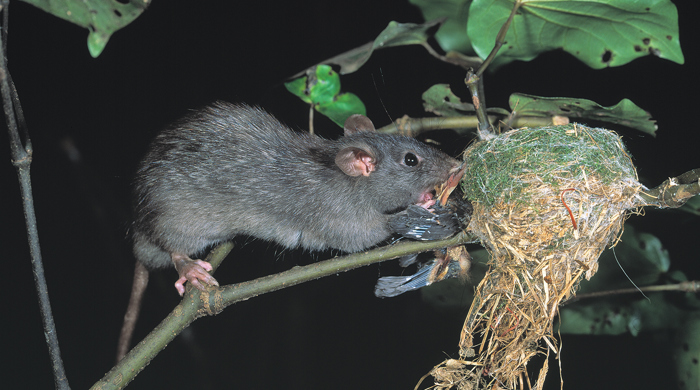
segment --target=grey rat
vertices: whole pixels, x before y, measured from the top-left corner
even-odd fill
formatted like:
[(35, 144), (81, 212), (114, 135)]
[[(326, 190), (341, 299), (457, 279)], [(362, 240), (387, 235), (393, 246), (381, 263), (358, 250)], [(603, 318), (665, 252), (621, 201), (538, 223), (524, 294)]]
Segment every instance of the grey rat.
[[(345, 136), (334, 141), (289, 129), (261, 108), (218, 102), (184, 118), (163, 130), (153, 141), (136, 174), (134, 191), (135, 219), (132, 228), (135, 255), (138, 262), (149, 269), (175, 266), (180, 276), (175, 286), (182, 296), (186, 280), (201, 290), (204, 284), (219, 285), (208, 273), (212, 269), (208, 262), (190, 259), (216, 244), (243, 235), (274, 241), (287, 248), (302, 248), (310, 250), (337, 249), (347, 252), (357, 252), (380, 243), (393, 233), (388, 222), (408, 206), (416, 204), (426, 208), (434, 204), (433, 188), (458, 172), (459, 162), (444, 153), (410, 137), (377, 133), (371, 121), (362, 115), (353, 115), (345, 122)], [(147, 279), (136, 286), (143, 291)]]

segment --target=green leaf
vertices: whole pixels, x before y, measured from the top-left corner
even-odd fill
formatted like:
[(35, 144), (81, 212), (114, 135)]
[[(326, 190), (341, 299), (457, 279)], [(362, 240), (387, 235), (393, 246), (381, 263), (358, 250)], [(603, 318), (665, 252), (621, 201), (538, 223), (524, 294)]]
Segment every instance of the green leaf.
[(317, 111), (318, 111), (333, 121), (341, 127), (343, 127), (346, 119), (353, 114), (359, 114), (366, 115), (366, 109), (359, 97), (351, 93), (344, 93), (336, 96), (332, 101), (321, 103), (316, 106)]
[(130, 23), (144, 11), (149, 4), (151, 0), (134, 0), (124, 1), (102, 0), (22, 0), (41, 9), (46, 12), (85, 28), (89, 29), (88, 42), (88, 49), (92, 57), (98, 58), (113, 33)]
[[(623, 65), (641, 56), (653, 55), (682, 64), (684, 60), (679, 41), (677, 8), (669, 0), (525, 0), (520, 8), (506, 36), (506, 43), (501, 49), (493, 65), (498, 66), (516, 60), (529, 61), (542, 52), (561, 49), (573, 55), (594, 69)], [(470, 8), (467, 30), (475, 50), (481, 58), (485, 58), (493, 48), (496, 36), (512, 10), (514, 0), (474, 0)]]
[(582, 282), (578, 293), (582, 293), (607, 290), (619, 288), (629, 288), (634, 287), (624, 274), (629, 276), (637, 286), (643, 286), (658, 283), (662, 280), (662, 275), (666, 274), (670, 267), (670, 256), (658, 238), (648, 233), (638, 232), (629, 224), (625, 224), (625, 230), (618, 243), (614, 248), (604, 251), (598, 260), (599, 270), (590, 281)]
[[(615, 335), (627, 333), (630, 329), (630, 325), (638, 326), (639, 319), (638, 315), (632, 307), (618, 304), (613, 304), (605, 301), (601, 301), (593, 305), (578, 305), (562, 308), (560, 316), (561, 320), (559, 332), (567, 334)], [(639, 328), (632, 328), (634, 332), (638, 332)]]
[[(643, 330), (672, 329), (678, 327), (678, 322), (686, 316), (688, 308), (698, 307), (698, 299), (692, 294), (686, 294), (684, 302), (678, 303), (679, 299), (669, 302), (663, 293), (648, 293), (649, 300), (643, 298), (640, 292), (613, 298), (589, 299), (565, 306), (561, 310), (561, 332), (573, 334), (599, 334), (614, 335), (629, 332), (634, 335)], [(577, 294), (612, 290), (633, 287), (627, 276), (639, 287), (659, 283), (671, 280), (675, 282), (687, 279), (682, 273), (676, 272), (672, 276), (668, 273), (670, 266), (670, 259), (667, 251), (656, 237), (647, 233), (638, 232), (631, 226), (627, 224), (623, 235), (614, 250), (607, 250), (598, 258), (599, 270), (591, 280), (582, 282)]]
[(340, 92), (340, 76), (328, 65), (320, 65), (316, 67), (315, 77), (309, 79), (308, 84), (309, 97), (313, 103), (322, 103), (330, 101)]
[(373, 44), (374, 48), (400, 46), (418, 44), (422, 44), (426, 42), (430, 36), (427, 31), (442, 22), (440, 21), (433, 21), (421, 24), (407, 23), (399, 23), (392, 20), (385, 29), (378, 35)]
[(681, 319), (685, 316), (684, 311), (674, 306), (664, 298), (662, 293), (649, 294), (651, 301), (644, 299), (629, 303), (606, 300), (598, 300), (581, 304), (574, 304), (560, 309), (561, 317), (560, 332), (570, 334), (611, 335), (623, 334), (628, 332), (635, 336), (642, 331), (650, 331), (677, 328)]
[(657, 126), (649, 113), (643, 110), (628, 99), (624, 99), (614, 106), (604, 107), (590, 100), (574, 98), (550, 98), (518, 93), (510, 95), (509, 104), (511, 110), (516, 111), (519, 116), (538, 116), (542, 117), (558, 115), (573, 118), (580, 118), (606, 122), (633, 128), (654, 136)]
[[(469, 114), (473, 115), (475, 111), (473, 104), (462, 102), (460, 98), (454, 94), (448, 84), (437, 84), (432, 86), (424, 92), (422, 96), (424, 109), (439, 116), (446, 116), (454, 117)], [(496, 114), (505, 116), (510, 115), (508, 111), (501, 108), (488, 108), (487, 112), (491, 114)]]
[(285, 83), (285, 87), (293, 94), (297, 96), (305, 102), (313, 105), (316, 110), (329, 118), (343, 128), (346, 119), (353, 114), (359, 114), (366, 115), (366, 109), (359, 97), (351, 93), (340, 93), (341, 88), (339, 75), (328, 65), (320, 65), (307, 71), (308, 75)]
[(473, 0), (410, 0), (410, 3), (418, 7), (421, 11), (425, 20), (432, 20), (446, 17), (446, 20), (435, 35), (436, 39), (444, 51), (457, 51), (469, 55), (476, 55), (467, 32), (467, 22), (469, 14), (469, 6)]
[(696, 215), (700, 216), (700, 196), (693, 196), (695, 197), (690, 198), (683, 206), (678, 209), (686, 212)]
[[(428, 41), (431, 35), (428, 30), (442, 23), (441, 19), (420, 24), (408, 23), (398, 23), (392, 20), (387, 26), (377, 37), (374, 41), (348, 51), (339, 55), (323, 61), (322, 64), (334, 64), (340, 66), (339, 74), (346, 74), (354, 72), (362, 66), (370, 57), (374, 50), (389, 47), (405, 45), (422, 44)], [(292, 77), (297, 77), (305, 72), (300, 72)]]
[(298, 97), (306, 103), (315, 104), (331, 102), (340, 91), (340, 79), (338, 74), (328, 65), (320, 65), (307, 71), (308, 76), (301, 77), (284, 84), (287, 90)]
[(307, 94), (306, 88), (307, 86), (307, 78), (308, 77), (304, 76), (291, 81), (284, 84), (287, 90), (299, 98), (306, 103), (312, 104), (311, 98)]
[(422, 96), (424, 109), (429, 112), (432, 112), (440, 116), (457, 116), (464, 115), (465, 112), (474, 112), (475, 110), (473, 104), (463, 103), (460, 98), (455, 95), (448, 84), (438, 84), (432, 86), (424, 92)]
[(700, 361), (700, 315), (696, 313), (684, 322), (680, 324), (676, 333), (673, 358), (676, 362), (676, 366), (678, 382), (683, 384), (683, 389), (700, 389), (700, 370), (698, 370), (698, 361)]

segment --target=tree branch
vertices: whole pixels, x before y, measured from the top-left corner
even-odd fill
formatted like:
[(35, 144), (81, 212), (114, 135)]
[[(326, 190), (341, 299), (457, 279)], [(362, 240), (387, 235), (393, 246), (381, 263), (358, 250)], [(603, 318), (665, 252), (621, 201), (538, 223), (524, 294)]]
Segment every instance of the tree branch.
[(579, 294), (567, 301), (560, 304), (560, 307), (585, 299), (605, 297), (623, 294), (628, 294), (640, 292), (680, 291), (681, 292), (691, 292), (696, 293), (700, 291), (700, 281), (685, 281), (677, 284), (661, 285), (649, 286), (638, 288), (629, 288), (613, 290), (593, 292), (583, 294)]
[(23, 205), (33, 273), (43, 323), (44, 333), (52, 364), (54, 380), (57, 389), (65, 390), (70, 389), (61, 357), (57, 334), (50, 304), (40, 249), (30, 176), (30, 167), (32, 159), (32, 147), (17, 92), (6, 65), (6, 50), (8, 14), (8, 1), (4, 0), (1, 4), (3, 15), (3, 28), (0, 37), (0, 46), (3, 50), (0, 54), (0, 92), (9, 135), (12, 163), (17, 171)]
[[(459, 245), (475, 241), (474, 237), (462, 231), (451, 238), (437, 241), (404, 242), (367, 251), (334, 258), (305, 266), (298, 266), (284, 272), (237, 284), (218, 287), (211, 287), (204, 291), (195, 290), (188, 283), (188, 288), (181, 302), (149, 335), (129, 352), (120, 362), (91, 388), (97, 390), (120, 389), (126, 386), (171, 341), (197, 318), (207, 315), (215, 315), (234, 303), (309, 281), (351, 270), (357, 268), (410, 254)], [(233, 243), (225, 243), (212, 250), (206, 259), (216, 269), (233, 247)]]
[(700, 167), (684, 173), (674, 178), (670, 178), (666, 180), (660, 185), (652, 189), (646, 191), (642, 191), (640, 195), (644, 202), (641, 206), (655, 206), (661, 208), (676, 208), (682, 206), (687, 200), (696, 195), (700, 194)]
[[(464, 130), (478, 129), (478, 120), (476, 116), (429, 117), (419, 118), (412, 118), (405, 116), (390, 124), (379, 129), (377, 131), (383, 133), (399, 133), (415, 136), (427, 131), (445, 129), (452, 129), (461, 134), (466, 133)], [(512, 128), (527, 127), (541, 127), (553, 124), (552, 117), (545, 117), (523, 116), (515, 119), (511, 124)], [(498, 120), (505, 119), (506, 115), (494, 115), (492, 114), (487, 116), (490, 123), (494, 123)]]

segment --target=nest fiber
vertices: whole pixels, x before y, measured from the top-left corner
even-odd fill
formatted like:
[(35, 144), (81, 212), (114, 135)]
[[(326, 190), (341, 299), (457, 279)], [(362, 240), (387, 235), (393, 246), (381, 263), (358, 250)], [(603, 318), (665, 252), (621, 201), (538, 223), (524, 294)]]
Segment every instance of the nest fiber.
[(615, 243), (622, 229), (627, 210), (635, 209), (642, 203), (638, 193), (644, 188), (638, 181), (635, 168), (618, 135), (609, 130), (572, 125), (517, 129), (501, 135), (492, 140), (476, 143), (466, 150), (464, 158), (468, 166), (462, 188), (475, 208), (467, 230), (478, 236), (491, 255), (490, 270), (479, 285), (462, 331), (460, 342), (460, 359), (450, 359), (432, 371), (436, 388), (481, 389), (541, 389), (548, 369), (547, 358), (543, 359), (536, 378), (530, 378), (525, 366), (532, 357), (558, 351), (556, 339), (552, 336), (552, 324), (560, 303), (573, 296), (582, 278), (590, 279), (598, 269), (597, 259), (607, 246)]

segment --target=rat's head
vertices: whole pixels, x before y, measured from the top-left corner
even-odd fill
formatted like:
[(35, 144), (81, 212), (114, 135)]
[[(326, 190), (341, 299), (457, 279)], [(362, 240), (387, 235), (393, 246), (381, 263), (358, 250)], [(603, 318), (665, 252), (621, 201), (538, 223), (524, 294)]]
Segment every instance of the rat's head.
[(372, 194), (372, 201), (382, 212), (389, 212), (404, 208), (412, 204), (432, 205), (434, 187), (444, 182), (457, 171), (459, 162), (440, 151), (410, 137), (377, 133), (371, 121), (362, 115), (352, 115), (345, 123), (345, 134), (334, 162), (346, 175), (357, 178), (358, 185), (362, 186), (364, 190)]

